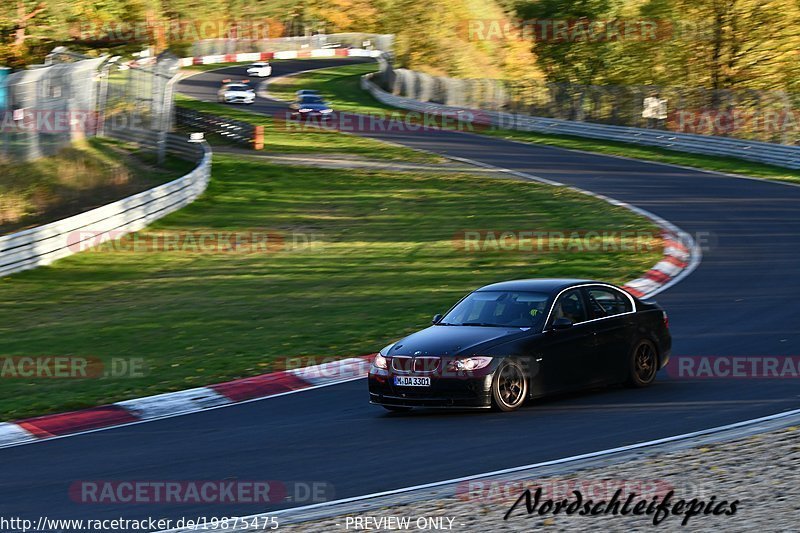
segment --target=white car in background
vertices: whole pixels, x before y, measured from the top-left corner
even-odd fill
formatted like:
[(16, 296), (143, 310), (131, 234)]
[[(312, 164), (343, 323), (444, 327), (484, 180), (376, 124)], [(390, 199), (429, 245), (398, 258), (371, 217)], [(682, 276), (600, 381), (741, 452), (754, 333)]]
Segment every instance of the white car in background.
[(249, 105), (254, 103), (255, 99), (255, 90), (244, 82), (230, 82), (230, 80), (224, 80), (222, 86), (218, 92), (218, 102), (223, 103), (241, 103)]
[(246, 71), (248, 75), (252, 76), (261, 77), (267, 77), (271, 75), (272, 71), (271, 65), (267, 62), (257, 62), (249, 66)]

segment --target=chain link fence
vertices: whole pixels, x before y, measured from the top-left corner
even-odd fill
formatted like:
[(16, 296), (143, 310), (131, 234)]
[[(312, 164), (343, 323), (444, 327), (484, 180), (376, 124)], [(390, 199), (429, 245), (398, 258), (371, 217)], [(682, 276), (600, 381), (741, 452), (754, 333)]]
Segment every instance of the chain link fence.
[(130, 131), (154, 132), (159, 139), (158, 162), (163, 163), (165, 152), (166, 134), (173, 129), (174, 105), (174, 85), (177, 80), (180, 67), (180, 59), (168, 52), (155, 57), (129, 64), (118, 64), (114, 61), (109, 61), (105, 66), (101, 77), (99, 111), (101, 120), (98, 133), (112, 137), (119, 137)]
[(466, 108), (527, 114), (533, 116), (601, 124), (657, 129), (676, 132), (712, 135), (793, 145), (800, 144), (800, 95), (783, 92), (747, 89), (733, 90), (714, 90), (702, 88), (623, 85), (591, 85), (482, 79), (459, 79), (435, 76), (406, 69), (393, 69), (390, 62), (383, 58), (380, 73), (373, 79), (383, 89), (394, 94), (416, 100)]
[(1, 108), (3, 119), (0, 140), (0, 156), (8, 160), (27, 161), (56, 154), (60, 149), (78, 140), (97, 135), (113, 136), (116, 131), (135, 129), (154, 132), (163, 140), (172, 126), (173, 86), (179, 67), (179, 59), (168, 54), (133, 64), (118, 63), (118, 58), (88, 58), (59, 47), (49, 54), (43, 64), (12, 73), (5, 78), (2, 92), (4, 97)]
[(96, 134), (97, 120), (96, 112), (97, 84), (97, 69), (104, 62), (104, 58), (85, 59), (58, 48), (48, 55), (44, 64), (33, 66), (27, 70), (12, 73), (5, 80), (5, 104), (3, 112), (2, 143), (0, 153), (8, 159), (29, 160), (54, 154), (63, 146), (76, 140)]
[(297, 51), (308, 49), (337, 48), (362, 48), (387, 51), (392, 49), (394, 35), (388, 34), (358, 33), (339, 33), (335, 34), (319, 34), (307, 36), (260, 39), (211, 39), (201, 40), (192, 44), (191, 55), (195, 57), (210, 55), (217, 55), (239, 53)]

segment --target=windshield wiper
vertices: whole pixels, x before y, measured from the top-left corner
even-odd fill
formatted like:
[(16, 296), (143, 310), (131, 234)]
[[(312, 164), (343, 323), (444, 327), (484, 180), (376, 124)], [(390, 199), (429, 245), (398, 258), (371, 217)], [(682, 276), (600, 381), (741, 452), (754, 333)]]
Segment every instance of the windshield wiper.
[(505, 327), (495, 324), (486, 323), (480, 322), (465, 322), (460, 324), (460, 325), (465, 326), (474, 326), (493, 327)]

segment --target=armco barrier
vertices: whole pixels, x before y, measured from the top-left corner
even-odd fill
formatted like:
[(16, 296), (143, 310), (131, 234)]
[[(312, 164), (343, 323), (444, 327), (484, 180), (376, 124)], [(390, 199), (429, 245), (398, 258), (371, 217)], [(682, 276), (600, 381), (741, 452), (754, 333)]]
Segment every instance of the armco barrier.
[[(482, 124), (506, 129), (583, 137), (652, 146), (677, 151), (717, 156), (731, 157), (793, 169), (800, 169), (800, 146), (793, 146), (712, 136), (669, 132), (632, 127), (616, 126), (571, 121), (492, 111), (481, 110), (477, 114)], [(372, 74), (362, 77), (361, 86), (382, 103), (404, 109), (432, 114), (443, 112), (458, 113), (470, 112), (466, 109), (420, 101), (387, 93), (371, 81)]]
[[(191, 144), (175, 136), (169, 136), (166, 141), (170, 147), (187, 157), (194, 155), (200, 156), (198, 165), (189, 173), (178, 179), (101, 207), (64, 219), (26, 230), (0, 237), (0, 277), (51, 263), (56, 260), (74, 254), (82, 248), (82, 240), (87, 239), (97, 243), (105, 234), (117, 239), (123, 234), (140, 230), (150, 223), (189, 204), (205, 190), (210, 177), (211, 165), (211, 151), (207, 144)], [(158, 141), (150, 135), (137, 140), (134, 133), (120, 133), (113, 137), (139, 142), (147, 147)]]

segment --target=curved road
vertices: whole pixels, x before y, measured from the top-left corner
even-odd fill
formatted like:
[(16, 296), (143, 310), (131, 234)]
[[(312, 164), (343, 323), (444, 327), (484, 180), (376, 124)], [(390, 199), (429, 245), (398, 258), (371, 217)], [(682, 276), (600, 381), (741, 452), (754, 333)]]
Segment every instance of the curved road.
[[(0, 487), (0, 515), (94, 518), (165, 516), (227, 516), (268, 511), (264, 505), (88, 505), (71, 502), (67, 489), (75, 480), (271, 480), (330, 483), (328, 498), (348, 497), (569, 456), (712, 427), (800, 407), (798, 380), (674, 380), (661, 375), (655, 386), (646, 390), (613, 389), (540, 401), (513, 414), (427, 412), (395, 417), (367, 404), (366, 383), (360, 381), (180, 417), (0, 450), (4, 470)], [(597, 156), (455, 132), (373, 133), (374, 137), (530, 173), (613, 197), (653, 212), (705, 241), (703, 262), (693, 274), (657, 297), (669, 311), (676, 355), (797, 355), (800, 349), (800, 284), (796, 275), (800, 259), (800, 187), (730, 177), (636, 161)], [(197, 75), (180, 83), (180, 92), (212, 101), (222, 78), (240, 76), (241, 66)], [(347, 60), (275, 61), (273, 75), (343, 63)], [(271, 113), (284, 107), (261, 99), (248, 110)], [(299, 505), (305, 502), (287, 501), (270, 508)]]

